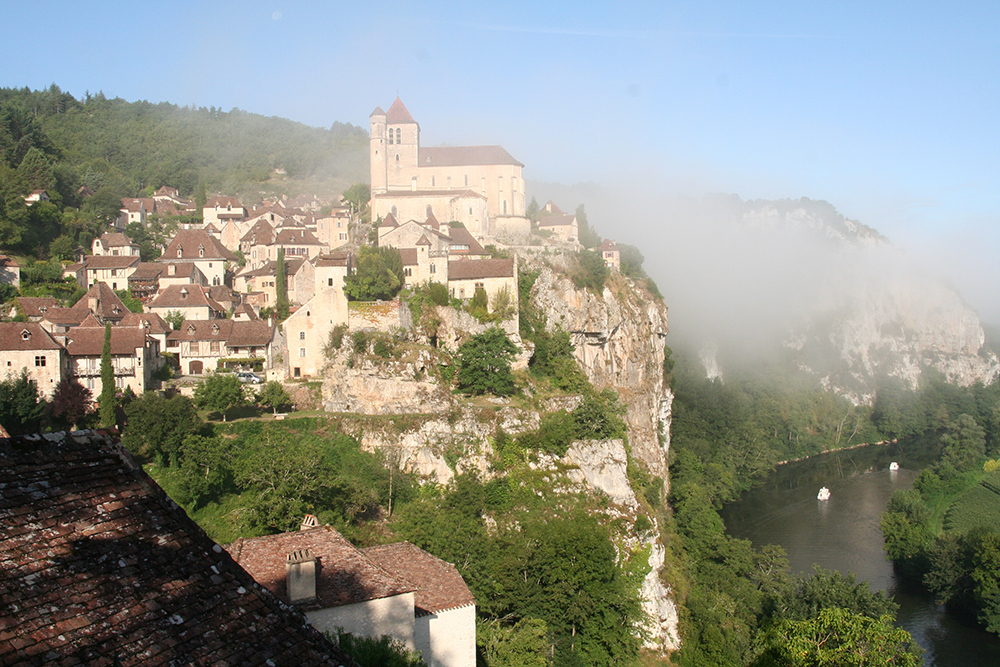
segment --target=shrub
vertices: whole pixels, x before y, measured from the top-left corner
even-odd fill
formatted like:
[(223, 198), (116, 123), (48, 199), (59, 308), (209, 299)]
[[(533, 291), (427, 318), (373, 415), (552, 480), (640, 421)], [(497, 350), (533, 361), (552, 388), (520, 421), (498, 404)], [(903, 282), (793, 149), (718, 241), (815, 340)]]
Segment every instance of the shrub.
[(511, 362), (519, 350), (498, 327), (492, 327), (484, 332), (473, 337), (463, 343), (458, 352), (458, 381), (460, 390), (475, 395), (489, 393), (497, 395), (511, 395), (515, 390), (511, 368)]

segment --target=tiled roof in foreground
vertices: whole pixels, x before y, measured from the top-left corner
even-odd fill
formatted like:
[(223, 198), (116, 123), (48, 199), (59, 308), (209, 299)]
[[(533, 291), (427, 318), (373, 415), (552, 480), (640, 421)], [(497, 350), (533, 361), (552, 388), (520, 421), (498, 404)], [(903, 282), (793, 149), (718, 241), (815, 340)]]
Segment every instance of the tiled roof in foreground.
[(348, 656), (325, 640), (301, 615), (258, 584), (173, 503), (111, 436), (92, 431), (0, 440), (0, 664), (105, 666), (216, 665), (320, 666), (355, 665)]

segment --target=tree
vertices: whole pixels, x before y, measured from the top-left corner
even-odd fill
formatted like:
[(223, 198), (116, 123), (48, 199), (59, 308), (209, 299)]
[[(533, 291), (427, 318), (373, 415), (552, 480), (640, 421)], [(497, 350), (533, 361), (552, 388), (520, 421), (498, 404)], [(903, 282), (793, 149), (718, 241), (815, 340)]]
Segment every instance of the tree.
[(154, 392), (147, 392), (135, 400), (126, 407), (126, 424), (122, 438), (125, 445), (134, 453), (148, 455), (159, 459), (162, 464), (176, 462), (181, 451), (185, 438), (201, 429), (202, 423), (190, 398), (178, 394), (168, 399), (160, 396)]
[(130, 312), (137, 313), (142, 313), (144, 309), (142, 302), (138, 299), (133, 297), (129, 289), (124, 289), (122, 290), (116, 290), (115, 293)]
[[(348, 632), (338, 631), (334, 643), (350, 655), (359, 665), (377, 665), (381, 667), (427, 667), (425, 663), (418, 653), (410, 650), (401, 642), (385, 634), (378, 638), (363, 636), (356, 636)], [(331, 634), (327, 632), (327, 637), (332, 639)]]
[(548, 627), (544, 620), (532, 618), (522, 618), (512, 625), (506, 625), (497, 620), (488, 620), (477, 622), (476, 643), (481, 649), (489, 667), (547, 667), (546, 652), (548, 648)]
[(223, 421), (226, 422), (226, 411), (245, 402), (242, 384), (234, 374), (220, 374), (216, 373), (210, 375), (200, 384), (195, 388), (194, 399), (195, 404), (202, 408), (221, 412)]
[(369, 203), (371, 199), (371, 193), (370, 186), (366, 183), (359, 182), (354, 184), (343, 193), (342, 199), (350, 205), (352, 214), (362, 219), (366, 218), (368, 214)]
[(961, 414), (956, 421), (949, 424), (947, 430), (941, 437), (943, 448), (941, 462), (942, 472), (949, 467), (958, 472), (966, 472), (979, 466), (985, 457), (985, 431), (970, 414)]
[(22, 369), (21, 375), (15, 376), (9, 376), (4, 380), (0, 382), (0, 424), (12, 435), (39, 432), (45, 410), (45, 405), (39, 395), (36, 381), (29, 377), (26, 370)]
[(164, 320), (170, 324), (173, 330), (179, 330), (185, 318), (182, 312), (177, 310), (169, 310), (164, 317)]
[(105, 334), (101, 360), (101, 379), (102, 385), (99, 403), (101, 428), (109, 428), (115, 426), (115, 410), (116, 406), (114, 374), (111, 355), (111, 322), (105, 324)]
[(346, 277), (344, 290), (349, 299), (361, 301), (382, 300), (392, 299), (399, 291), (404, 283), (403, 265), (399, 250), (389, 247), (372, 248), (364, 245), (359, 252), (355, 271)]
[(464, 342), (458, 351), (458, 382), (460, 390), (475, 395), (489, 393), (501, 396), (513, 394), (515, 390), (511, 368), (511, 363), (519, 350), (499, 327), (491, 327), (484, 332), (476, 335)]
[(590, 249), (594, 248), (601, 244), (602, 238), (589, 224), (585, 210), (584, 205), (580, 204), (575, 211), (578, 226), (579, 241), (585, 248)]
[(293, 401), (280, 382), (276, 381), (268, 381), (262, 388), (257, 397), (258, 403), (272, 408), (274, 414), (276, 414), (280, 406), (288, 406)]
[(477, 287), (473, 296), (468, 305), (468, 311), (475, 317), (481, 321), (486, 320), (489, 314), (488, 309), (488, 295), (484, 288)]
[(76, 428), (87, 416), (91, 412), (92, 392), (81, 384), (75, 378), (65, 377), (57, 384), (48, 407), (50, 417), (68, 428)]
[(755, 645), (762, 655), (752, 664), (756, 667), (869, 667), (884, 666), (917, 667), (921, 663), (918, 648), (907, 631), (894, 627), (892, 616), (885, 616), (875, 619), (838, 608), (822, 610), (817, 617), (802, 621), (780, 621), (761, 633)]
[(283, 321), (289, 317), (289, 303), (287, 287), (287, 271), (284, 248), (279, 248), (277, 254), (277, 264), (275, 285), (276, 291), (276, 316), (279, 321)]
[(540, 207), (536, 199), (533, 195), (526, 209), (526, 215), (532, 223), (538, 222), (539, 218)]

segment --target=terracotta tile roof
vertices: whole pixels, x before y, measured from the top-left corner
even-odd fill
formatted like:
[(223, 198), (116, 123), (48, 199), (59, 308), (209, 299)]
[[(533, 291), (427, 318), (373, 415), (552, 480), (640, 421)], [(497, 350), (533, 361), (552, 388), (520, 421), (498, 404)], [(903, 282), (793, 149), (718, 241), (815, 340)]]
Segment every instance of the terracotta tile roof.
[(410, 123), (416, 123), (402, 102), (400, 97), (397, 97), (386, 113), (386, 122), (395, 124)]
[(425, 197), (434, 198), (449, 197), (451, 201), (464, 198), (472, 198), (486, 200), (485, 196), (472, 190), (465, 189), (461, 190), (394, 190), (384, 193), (373, 195), (374, 199), (383, 199), (390, 200), (404, 198), (418, 198)]
[(91, 315), (91, 311), (85, 306), (80, 307), (66, 308), (49, 308), (44, 315), (43, 320), (56, 325), (65, 326), (77, 326), (89, 316)]
[(489, 255), (485, 250), (466, 228), (462, 227), (453, 227), (449, 229), (451, 239), (450, 246), (463, 245), (468, 246), (468, 248), (450, 248), (450, 254)]
[(11, 257), (0, 253), (0, 268), (15, 268), (19, 266), (15, 260)]
[(434, 167), (476, 165), (511, 165), (523, 167), (524, 165), (512, 157), (502, 146), (495, 145), (491, 146), (471, 146), (419, 147), (418, 166), (423, 167)]
[[(129, 311), (121, 300), (105, 282), (101, 281), (94, 284), (82, 298), (75, 304), (73, 308), (87, 308), (93, 310), (100, 319), (117, 321), (123, 318)], [(97, 299), (96, 310), (91, 307), (91, 299)]]
[(49, 350), (61, 349), (61, 345), (53, 339), (51, 335), (36, 322), (0, 322), (0, 351), (16, 351)]
[(417, 248), (401, 248), (399, 251), (404, 266), (414, 266), (418, 264)]
[(110, 436), (90, 431), (0, 440), (0, 515), (5, 529), (0, 532), (0, 595), (5, 611), (0, 616), (0, 650), (4, 664), (110, 665), (156, 667), (171, 665), (235, 665), (287, 667), (353, 665), (353, 661), (308, 624), (305, 617), (259, 586), (177, 506)]
[(211, 208), (218, 207), (223, 208), (230, 206), (233, 208), (244, 208), (243, 204), (235, 197), (229, 196), (216, 196), (207, 200), (204, 208)]
[(565, 215), (565, 213), (555, 204), (553, 200), (549, 200), (541, 209), (554, 215)]
[(54, 297), (18, 297), (17, 302), (24, 313), (26, 317), (42, 317), (49, 308), (55, 307), (58, 302)]
[(105, 325), (98, 321), (96, 317), (91, 313), (77, 326), (84, 327), (99, 327), (103, 328)]
[(241, 315), (247, 316), (252, 321), (260, 320), (260, 318), (256, 311), (247, 303), (242, 303), (234, 309), (234, 317)]
[(296, 550), (309, 549), (319, 564), (316, 580), (316, 599), (301, 606), (306, 609), (322, 609), (389, 597), (414, 591), (414, 587), (385, 572), (329, 525), (315, 528), (256, 538), (242, 538), (226, 547), (235, 561), (250, 573), (256, 581), (283, 600), (288, 601), (286, 586), (286, 555)]
[(206, 288), (199, 285), (187, 284), (169, 285), (164, 289), (148, 304), (149, 308), (167, 308), (207, 306), (213, 310), (224, 312), (225, 308), (208, 296)]
[(205, 320), (184, 320), (180, 328), (168, 334), (168, 340), (215, 340), (225, 342), (228, 347), (235, 347), (266, 346), (272, 341), (274, 331), (273, 326), (257, 317), (257, 319), (249, 321), (243, 321), (227, 319)]
[(289, 228), (285, 227), (277, 231), (275, 242), (280, 245), (324, 245), (310, 231), (304, 228)]
[[(149, 262), (140, 262), (137, 266), (135, 271), (129, 276), (129, 281), (150, 281), (158, 279), (160, 275), (166, 271), (168, 265), (163, 263)], [(186, 265), (192, 267), (194, 265)]]
[[(196, 260), (209, 260), (218, 259), (236, 261), (236, 256), (222, 245), (220, 241), (203, 230), (179, 230), (157, 261), (162, 262), (175, 262), (180, 259), (191, 261)], [(199, 248), (204, 248), (204, 257), (199, 254)], [(177, 257), (178, 247), (181, 251), (181, 257)]]
[(88, 269), (100, 269), (127, 268), (140, 263), (140, 257), (137, 255), (93, 255), (85, 257), (81, 267)]
[(569, 226), (573, 224), (576, 219), (576, 215), (551, 215), (540, 218), (538, 224), (539, 227), (546, 227)]
[(619, 251), (615, 242), (609, 239), (604, 239), (604, 240), (597, 250), (602, 252), (607, 251)]
[[(277, 261), (269, 260), (261, 266), (255, 269), (247, 271), (247, 270), (242, 271), (237, 275), (242, 278), (261, 276), (276, 276), (277, 270)], [(290, 257), (286, 259), (286, 273), (290, 276), (295, 275), (305, 262), (305, 258), (301, 257)]]
[(272, 341), (274, 333), (274, 326), (265, 321), (258, 318), (250, 321), (232, 321), (232, 329), (226, 344), (230, 347), (266, 346)]
[[(66, 351), (71, 356), (101, 357), (103, 351), (105, 331), (104, 327), (86, 327), (80, 326), (70, 328), (66, 334)], [(112, 326), (111, 331), (111, 354), (115, 356), (135, 356), (136, 350), (146, 346), (146, 332), (138, 328), (125, 328)]]
[(134, 313), (130, 312), (121, 321), (118, 325), (120, 327), (132, 327), (144, 329), (147, 334), (161, 334), (170, 332), (172, 328), (159, 314), (153, 313)]
[(417, 246), (423, 245), (427, 246), (431, 246), (431, 243), (428, 238), (426, 234), (423, 234), (415, 243), (414, 245)]
[(449, 261), (448, 268), (448, 275), (449, 281), (458, 280), (466, 280), (501, 277), (514, 277), (514, 261), (512, 257), (506, 259), (486, 259)]
[(274, 228), (270, 223), (265, 220), (258, 220), (240, 239), (240, 243), (245, 242), (254, 245), (269, 245), (273, 243), (274, 235)]
[(162, 185), (153, 195), (175, 197), (179, 196), (179, 192), (177, 188), (171, 187), (172, 186)]
[(361, 552), (387, 572), (408, 583), (415, 588), (415, 616), (421, 616), (476, 604), (473, 595), (454, 565), (437, 558), (409, 542), (391, 544), (365, 548)]
[(103, 246), (107, 248), (112, 247), (124, 247), (134, 245), (133, 240), (122, 233), (118, 232), (106, 232), (100, 237), (100, 241)]
[(398, 227), (399, 225), (396, 219), (392, 214), (393, 213), (388, 213), (382, 220), (379, 226), (388, 228), (393, 227)]
[(316, 267), (343, 266), (350, 266), (351, 260), (351, 256), (349, 252), (343, 251), (324, 254), (319, 254), (314, 261)]

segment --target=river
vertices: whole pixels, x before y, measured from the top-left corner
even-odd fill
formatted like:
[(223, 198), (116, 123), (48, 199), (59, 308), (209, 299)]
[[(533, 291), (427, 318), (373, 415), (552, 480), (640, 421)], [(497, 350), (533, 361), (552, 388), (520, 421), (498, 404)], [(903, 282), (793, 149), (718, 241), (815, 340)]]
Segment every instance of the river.
[[(928, 667), (1000, 667), (1000, 639), (981, 630), (960, 624), (931, 599), (901, 590), (884, 554), (879, 518), (894, 490), (911, 488), (918, 472), (937, 455), (929, 444), (911, 442), (907, 445), (874, 446), (823, 455), (779, 467), (763, 485), (744, 494), (739, 501), (726, 505), (721, 513), (730, 536), (750, 540), (756, 545), (777, 544), (786, 549), (792, 569), (798, 572), (812, 572), (814, 564), (844, 573), (851, 572), (877, 589), (886, 591), (899, 604), (898, 625), (909, 631), (924, 650), (924, 664)], [(831, 490), (831, 498), (826, 501), (816, 500), (817, 491), (824, 486)], [(888, 468), (891, 461), (899, 462), (900, 470), (890, 472)]]

